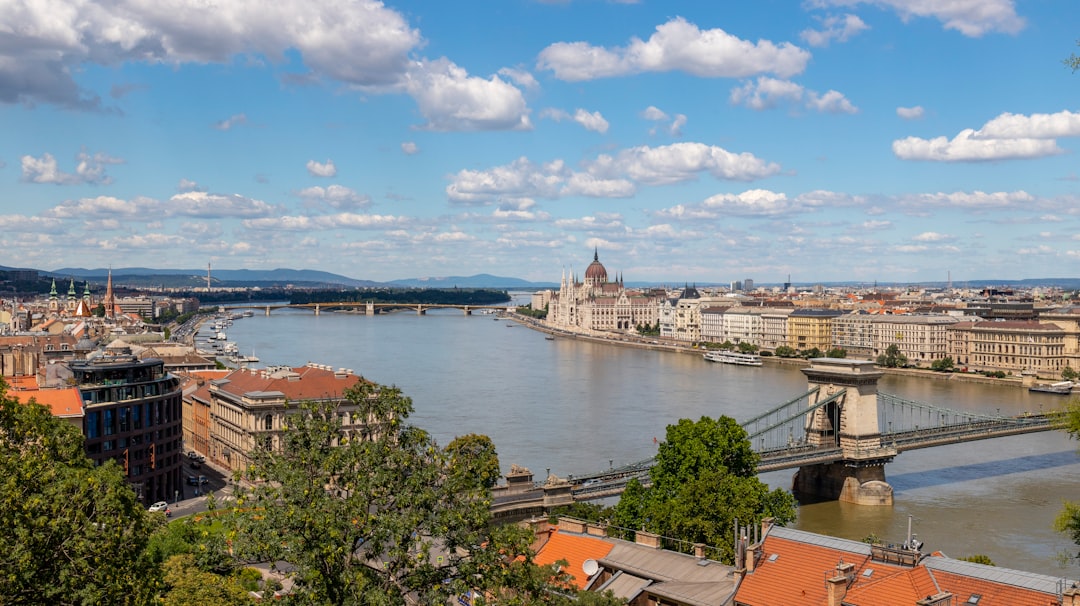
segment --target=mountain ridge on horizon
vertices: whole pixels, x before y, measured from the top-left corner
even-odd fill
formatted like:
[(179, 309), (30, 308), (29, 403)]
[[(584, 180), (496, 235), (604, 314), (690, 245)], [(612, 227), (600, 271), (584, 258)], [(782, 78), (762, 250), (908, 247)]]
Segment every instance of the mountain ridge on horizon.
[[(308, 269), (276, 268), (269, 270), (237, 269), (219, 269), (210, 271), (211, 279), (217, 282), (302, 283), (306, 285), (337, 285), (357, 287), (454, 288), (558, 288), (558, 282), (534, 282), (515, 277), (500, 276), (484, 273), (467, 276), (428, 276), (379, 281), (360, 279), (325, 271)], [(117, 268), (62, 268), (54, 270), (38, 270), (41, 274), (57, 278), (70, 278), (101, 281), (106, 279), (111, 270), (114, 280), (132, 276), (147, 278), (155, 276), (188, 276), (193, 286), (205, 285), (206, 271), (194, 269), (164, 269), (141, 267)], [(976, 287), (1003, 286), (1051, 286), (1080, 289), (1080, 278), (1025, 278), (1021, 279), (986, 279), (953, 281), (954, 286)], [(860, 287), (879, 286), (909, 286), (944, 287), (948, 282), (892, 282), (884, 281), (870, 282), (853, 280), (826, 282), (793, 282), (794, 285), (803, 286), (811, 285)], [(625, 284), (638, 288), (662, 285), (677, 285), (677, 281), (666, 282), (632, 281)], [(727, 285), (720, 283), (698, 282), (697, 286)], [(0, 266), (0, 269), (10, 270), (31, 268), (14, 268)], [(759, 283), (758, 286), (776, 286), (772, 283)]]

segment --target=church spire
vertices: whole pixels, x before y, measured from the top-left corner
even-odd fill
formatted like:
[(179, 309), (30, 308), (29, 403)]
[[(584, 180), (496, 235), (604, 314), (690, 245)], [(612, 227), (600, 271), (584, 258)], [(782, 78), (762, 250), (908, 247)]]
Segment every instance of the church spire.
[(598, 261), (598, 247), (594, 247), (594, 261)]
[(113, 290), (113, 286), (111, 272), (111, 267), (108, 272), (107, 285), (105, 297), (105, 305), (106, 317), (110, 318), (114, 318), (115, 310), (115, 302)]

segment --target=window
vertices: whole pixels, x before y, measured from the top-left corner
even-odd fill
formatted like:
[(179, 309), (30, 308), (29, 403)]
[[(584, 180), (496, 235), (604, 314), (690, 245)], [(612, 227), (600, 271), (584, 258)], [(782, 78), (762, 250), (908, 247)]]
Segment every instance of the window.
[(111, 409), (104, 410), (104, 422), (103, 435), (112, 435), (116, 432), (115, 419), (115, 410)]
[(264, 430), (273, 430), (273, 414), (266, 414), (264, 421)]
[(92, 439), (100, 437), (100, 412), (96, 411), (86, 413), (85, 422), (85, 431), (87, 439)]

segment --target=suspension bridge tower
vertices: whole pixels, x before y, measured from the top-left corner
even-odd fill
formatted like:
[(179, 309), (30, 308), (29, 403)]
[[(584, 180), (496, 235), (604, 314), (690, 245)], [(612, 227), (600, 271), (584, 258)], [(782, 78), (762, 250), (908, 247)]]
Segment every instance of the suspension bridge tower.
[[(811, 366), (802, 370), (808, 380), (808, 389), (818, 388), (807, 406), (817, 408), (806, 417), (806, 440), (812, 446), (840, 448), (842, 458), (834, 462), (801, 466), (792, 483), (794, 491), (801, 496), (813, 499), (837, 500), (866, 505), (893, 505), (893, 488), (885, 481), (884, 466), (896, 456), (896, 449), (882, 444), (878, 415), (877, 381), (885, 373), (875, 368), (874, 361), (825, 358), (811, 360)], [(821, 406), (817, 405), (825, 400), (832, 400)]]

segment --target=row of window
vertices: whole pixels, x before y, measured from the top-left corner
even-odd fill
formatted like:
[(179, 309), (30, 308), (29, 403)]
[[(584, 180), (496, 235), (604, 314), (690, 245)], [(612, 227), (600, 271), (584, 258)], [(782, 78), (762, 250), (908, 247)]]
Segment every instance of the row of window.
[(87, 439), (91, 439), (148, 428), (160, 425), (168, 425), (181, 419), (180, 398), (173, 398), (168, 401), (158, 401), (126, 406), (109, 407), (104, 410), (87, 410), (84, 419), (84, 434)]

